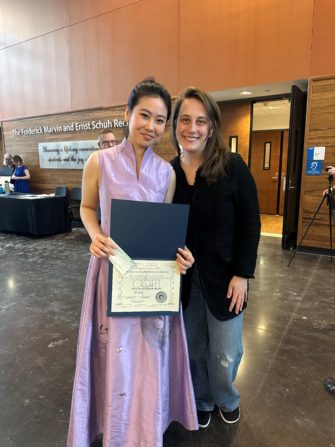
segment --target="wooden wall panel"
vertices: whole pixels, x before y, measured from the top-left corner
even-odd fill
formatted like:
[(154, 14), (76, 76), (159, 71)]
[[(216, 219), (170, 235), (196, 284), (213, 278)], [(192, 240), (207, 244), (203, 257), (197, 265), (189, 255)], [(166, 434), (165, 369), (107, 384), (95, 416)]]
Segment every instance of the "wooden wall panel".
[(178, 88), (178, 0), (148, 0), (136, 3), (129, 7), (118, 10), (113, 13), (112, 42), (113, 54), (116, 64), (113, 75), (114, 104), (127, 102), (129, 93), (134, 84), (151, 75), (166, 86), (172, 94), (177, 94)]
[(244, 161), (248, 164), (250, 137), (250, 127), (251, 115), (250, 117), (251, 105), (249, 100), (248, 102), (224, 103), (219, 103), (222, 119), (222, 124), (221, 128), (223, 137), (226, 144), (229, 145), (229, 136), (238, 136), (238, 153), (243, 157)]
[(57, 0), (0, 0), (0, 49), (19, 43), (56, 30), (66, 26), (66, 16), (64, 0), (61, 1)]
[(138, 0), (74, 0), (65, 0), (66, 4), (66, 8), (68, 20), (68, 24), (73, 24), (81, 21), (93, 18), (100, 15), (108, 13), (112, 11), (132, 4), (138, 2)]
[(323, 76), (335, 73), (335, 58), (333, 57), (335, 45), (334, 23), (335, 19), (335, 4), (334, 0), (315, 0), (314, 12), (313, 35), (311, 57), (311, 65), (310, 76), (312, 77)]
[(113, 105), (125, 103), (133, 86), (147, 76), (153, 76), (173, 93), (177, 93), (178, 87), (178, 0), (150, 0), (119, 9), (91, 20), (82, 22), (71, 27), (69, 31), (70, 63), (70, 74), (72, 109), (88, 108), (94, 106)]
[[(310, 81), (307, 114), (307, 121), (305, 137), (305, 150), (303, 164), (300, 207), (299, 221), (298, 242), (300, 240), (310, 222), (313, 215), (322, 199), (322, 193), (328, 186), (328, 176), (324, 169), (327, 165), (335, 165), (335, 77), (326, 79), (315, 79)], [(328, 207), (324, 204), (314, 222), (303, 241), (302, 245), (320, 248), (329, 248), (329, 230)], [(323, 165), (322, 176), (306, 176), (305, 170), (307, 155), (307, 146), (326, 146), (326, 155)]]
[(108, 106), (115, 104), (114, 83), (114, 70), (118, 67), (118, 62), (114, 57), (112, 46), (112, 38), (113, 14), (107, 14), (96, 18), (95, 20), (86, 21), (75, 25), (69, 28), (69, 53), (71, 96), (71, 103), (72, 109), (85, 109), (93, 106)]
[(199, 0), (87, 0), (0, 0), (0, 118), (7, 119), (94, 107), (124, 103), (133, 84), (147, 75), (153, 75), (168, 86), (173, 94), (191, 84), (210, 90), (215, 90), (300, 79), (327, 74), (332, 75), (335, 71), (335, 60), (332, 56), (335, 37), (332, 29), (335, 5), (332, 0), (212, 0), (206, 3)]
[(196, 85), (207, 90), (221, 90), (235, 87), (281, 81), (291, 79), (304, 79), (309, 76), (314, 0), (260, 0), (256, 1), (244, 0), (212, 0), (209, 7), (201, 0), (180, 0), (180, 86)]
[(13, 46), (0, 51), (0, 100), (2, 117), (8, 119), (19, 116), (29, 116), (71, 110), (70, 94), (67, 40), (67, 29), (59, 31), (26, 41), (20, 45)]
[[(107, 120), (113, 121), (114, 118), (124, 120), (124, 114), (125, 106), (118, 106), (120, 107), (107, 108), (38, 117), (19, 120), (7, 121), (2, 123), (5, 146), (6, 152), (10, 152), (14, 154), (18, 154), (22, 157), (30, 172), (31, 176), (30, 184), (32, 191), (42, 193), (53, 193), (57, 185), (66, 185), (70, 191), (75, 186), (81, 186), (82, 170), (74, 169), (42, 169), (39, 167), (38, 144), (44, 142), (48, 142), (84, 140), (97, 139), (99, 130), (93, 130), (55, 133), (27, 136), (14, 136), (12, 129), (27, 129), (42, 126), (64, 126), (75, 122), (80, 123), (86, 123), (90, 121)], [(170, 143), (169, 132), (168, 127), (160, 143), (154, 150), (165, 159), (170, 160), (175, 156), (175, 152)], [(124, 138), (124, 132), (123, 128), (112, 128), (119, 143)]]

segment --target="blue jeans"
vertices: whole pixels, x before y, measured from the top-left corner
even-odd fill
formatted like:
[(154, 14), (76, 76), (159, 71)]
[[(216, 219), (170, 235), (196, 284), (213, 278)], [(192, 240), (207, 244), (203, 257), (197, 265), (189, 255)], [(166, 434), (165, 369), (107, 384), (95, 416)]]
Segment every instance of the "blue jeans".
[[(197, 268), (194, 267), (190, 295), (190, 300), (184, 314), (184, 318), (189, 352), (190, 364), (197, 409), (204, 411), (210, 411), (214, 409), (214, 404), (226, 411), (234, 411), (239, 405), (240, 395), (233, 382), (234, 382), (243, 352), (242, 339), (242, 333), (243, 313), (229, 320), (221, 321), (215, 318), (210, 311), (205, 301), (201, 287)], [(227, 299), (224, 295), (221, 299)]]

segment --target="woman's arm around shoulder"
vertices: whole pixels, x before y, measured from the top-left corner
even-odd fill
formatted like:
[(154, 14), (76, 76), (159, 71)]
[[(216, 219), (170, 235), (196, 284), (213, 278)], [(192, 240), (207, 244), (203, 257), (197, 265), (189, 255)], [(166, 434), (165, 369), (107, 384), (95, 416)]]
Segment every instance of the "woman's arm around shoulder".
[[(189, 249), (185, 246), (184, 248), (178, 248), (176, 259), (177, 264), (179, 270), (181, 274), (185, 275), (187, 270), (192, 266), (194, 262), (194, 258), (192, 254)], [(174, 169), (171, 172), (171, 174), (164, 202), (167, 203), (172, 203), (175, 191), (176, 185), (176, 175)]]
[(176, 187), (176, 175), (174, 169), (172, 169), (168, 185), (167, 190), (165, 196), (164, 202), (167, 203), (172, 203)]

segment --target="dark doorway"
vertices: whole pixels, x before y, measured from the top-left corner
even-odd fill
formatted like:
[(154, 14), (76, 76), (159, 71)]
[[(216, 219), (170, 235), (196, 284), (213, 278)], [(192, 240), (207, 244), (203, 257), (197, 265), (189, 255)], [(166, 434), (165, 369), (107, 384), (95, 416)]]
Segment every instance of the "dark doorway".
[(295, 248), (297, 243), (298, 220), (299, 212), (300, 194), (304, 141), (305, 122), (307, 94), (294, 85), (291, 92), (291, 105), (287, 164), (285, 190), (285, 195), (283, 225), (282, 248), (285, 249)]

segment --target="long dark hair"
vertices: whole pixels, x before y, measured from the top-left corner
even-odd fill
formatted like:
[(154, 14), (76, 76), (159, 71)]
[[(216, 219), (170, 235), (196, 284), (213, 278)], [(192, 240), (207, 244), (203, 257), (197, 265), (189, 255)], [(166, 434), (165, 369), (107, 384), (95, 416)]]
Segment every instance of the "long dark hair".
[(158, 97), (162, 99), (167, 109), (167, 121), (171, 114), (171, 97), (169, 93), (165, 87), (161, 84), (156, 82), (153, 78), (147, 78), (137, 84), (133, 89), (131, 93), (127, 104), (129, 111), (132, 111), (142, 97)]
[(201, 166), (200, 175), (208, 179), (208, 181), (215, 181), (221, 176), (225, 174), (225, 170), (228, 160), (229, 149), (223, 140), (221, 132), (221, 116), (219, 108), (215, 100), (207, 93), (197, 88), (189, 87), (181, 92), (178, 96), (175, 103), (172, 118), (172, 143), (177, 150), (180, 157), (181, 155), (181, 149), (177, 140), (176, 131), (178, 118), (183, 100), (192, 98), (198, 100), (203, 104), (208, 115), (209, 121), (209, 133), (205, 148), (204, 149), (204, 158)]

